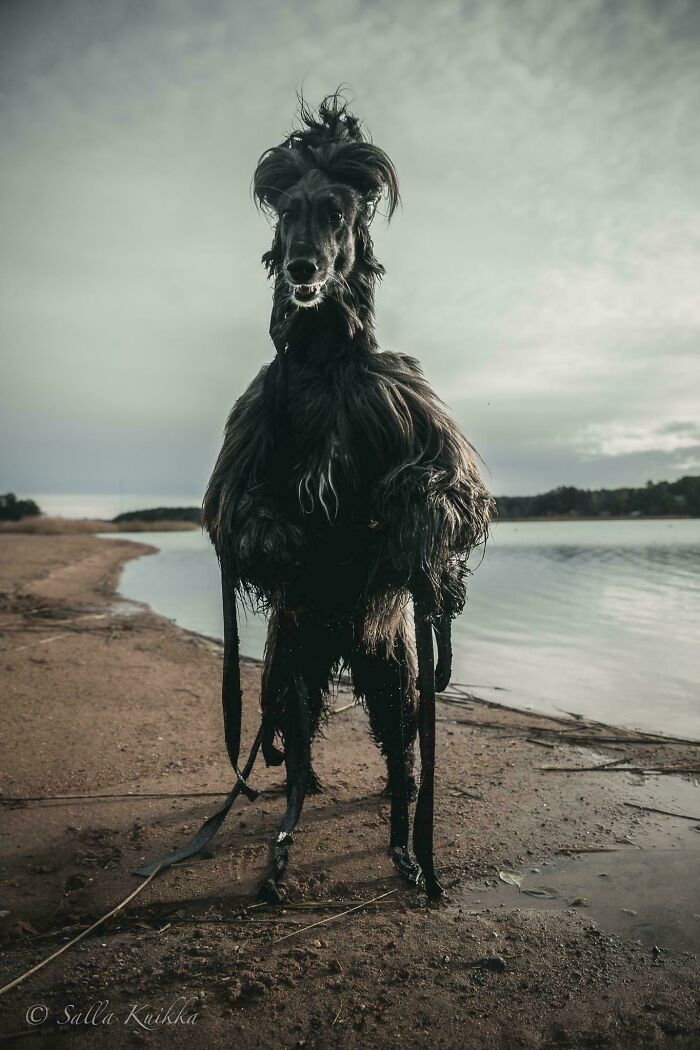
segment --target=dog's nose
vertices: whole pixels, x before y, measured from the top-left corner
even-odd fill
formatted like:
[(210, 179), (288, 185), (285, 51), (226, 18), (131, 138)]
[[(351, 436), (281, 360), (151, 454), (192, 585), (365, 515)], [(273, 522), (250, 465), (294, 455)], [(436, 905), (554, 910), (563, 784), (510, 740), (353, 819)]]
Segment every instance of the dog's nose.
[(298, 258), (291, 261), (287, 264), (287, 269), (289, 274), (293, 281), (300, 283), (309, 283), (317, 271), (317, 265), (315, 260), (308, 258)]

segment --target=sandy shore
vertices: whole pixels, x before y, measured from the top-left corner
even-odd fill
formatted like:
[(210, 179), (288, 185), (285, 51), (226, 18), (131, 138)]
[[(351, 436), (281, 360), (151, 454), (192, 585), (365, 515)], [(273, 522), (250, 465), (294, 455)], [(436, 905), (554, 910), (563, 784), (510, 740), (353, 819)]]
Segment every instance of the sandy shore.
[[(542, 766), (586, 767), (616, 760), (640, 768), (700, 768), (700, 746), (645, 739), (620, 730), (515, 712), (455, 697), (439, 706), (437, 858), (449, 888), (447, 903), (435, 908), (395, 879), (386, 851), (389, 807), (380, 796), (384, 773), (360, 708), (335, 714), (314, 760), (326, 792), (308, 799), (286, 882), (288, 906), (284, 911), (249, 908), (283, 807), (281, 771), (257, 768), (252, 781), (264, 792), (255, 804), (240, 803), (214, 841), (211, 854), (157, 877), (125, 912), (0, 999), (0, 1031), (23, 1045), (42, 1045), (61, 1031), (64, 1045), (186, 1044), (191, 1047), (493, 1047), (700, 1047), (699, 964), (694, 948), (699, 923), (700, 893), (692, 876), (694, 823), (632, 808), (626, 801), (695, 815), (690, 779), (610, 772), (552, 773)], [(218, 646), (179, 630), (147, 609), (126, 609), (114, 593), (122, 563), (152, 548), (85, 535), (15, 535), (0, 536), (1, 782), (3, 797), (171, 793), (181, 797), (10, 803), (2, 804), (0, 928), (4, 943), (0, 985), (31, 967), (137, 887), (132, 869), (184, 840), (215, 807), (215, 800), (185, 793), (226, 791), (232, 779), (223, 744), (219, 700), (221, 656)], [(679, 890), (668, 888), (677, 911), (657, 927), (640, 925), (644, 879), (670, 847), (691, 866)], [(260, 668), (250, 661), (243, 666), (247, 711), (244, 746), (255, 730)], [(309, 931), (302, 928), (387, 892), (380, 902)], [(522, 877), (522, 891), (501, 881), (500, 872)]]

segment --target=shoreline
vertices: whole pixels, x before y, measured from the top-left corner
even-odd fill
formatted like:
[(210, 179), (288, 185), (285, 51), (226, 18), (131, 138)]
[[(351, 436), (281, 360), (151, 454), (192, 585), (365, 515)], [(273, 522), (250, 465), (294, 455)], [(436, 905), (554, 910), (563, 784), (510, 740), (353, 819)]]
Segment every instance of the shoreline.
[(700, 520), (689, 515), (640, 515), (581, 516), (563, 515), (554, 515), (527, 517), (508, 517), (495, 520), (497, 524), (517, 524), (526, 522), (541, 523), (554, 522), (558, 523), (567, 522), (594, 522), (607, 523), (611, 522), (662, 521), (685, 521)]
[[(603, 925), (600, 895), (605, 884), (595, 869), (591, 907), (561, 899), (558, 909), (503, 882), (498, 872), (522, 874), (523, 886), (566, 876), (566, 863), (584, 880), (586, 865), (604, 847), (607, 865), (646, 853), (651, 860), (668, 834), (687, 851), (688, 823), (634, 808), (630, 797), (650, 806), (673, 786), (693, 814), (690, 780), (586, 770), (586, 766), (625, 762), (635, 767), (700, 767), (700, 746), (573, 719), (557, 719), (463, 696), (438, 706), (437, 862), (451, 885), (446, 906), (426, 910), (424, 898), (395, 879), (386, 852), (388, 803), (380, 797), (384, 771), (359, 706), (335, 714), (314, 759), (326, 793), (308, 798), (286, 879), (289, 910), (229, 918), (253, 897), (283, 805), (280, 771), (256, 766), (253, 780), (263, 793), (257, 804), (237, 807), (214, 841), (211, 858), (189, 862), (159, 877), (127, 913), (0, 1000), (2, 1030), (21, 1032), (28, 1003), (111, 999), (116, 1006), (156, 992), (204, 994), (199, 1025), (167, 1036), (194, 1048), (214, 1045), (279, 1046), (281, 1023), (291, 1045), (424, 1046), (426, 1023), (440, 1024), (441, 1046), (462, 1046), (466, 1024), (475, 1048), (511, 1047), (511, 1034), (533, 1048), (563, 1030), (566, 1046), (578, 1046), (579, 1033), (596, 1033), (610, 1047), (662, 1045), (674, 1024), (673, 1046), (691, 1046), (700, 1029), (696, 998), (698, 963), (661, 943), (659, 952)], [(54, 536), (5, 535), (0, 573), (2, 652), (8, 696), (0, 727), (5, 754), (0, 789), (7, 796), (132, 793), (122, 800), (3, 806), (2, 859), (8, 874), (0, 931), (7, 948), (0, 973), (9, 981), (57, 944), (46, 934), (94, 920), (136, 885), (130, 870), (188, 837), (215, 803), (185, 796), (190, 791), (226, 792), (231, 780), (220, 721), (221, 643), (178, 627), (149, 609), (121, 611), (116, 585), (124, 561), (156, 549), (116, 538), (107, 544), (90, 535)], [(347, 905), (391, 890), (387, 902), (274, 947), (274, 939)], [(254, 730), (260, 666), (253, 657), (241, 661), (245, 703), (243, 749)], [(506, 963), (502, 973), (480, 965), (495, 953)], [(406, 997), (404, 970), (425, 996)], [(135, 798), (149, 792), (174, 792), (175, 799)], [(583, 772), (546, 772), (545, 766), (578, 766)], [(118, 1032), (104, 1034), (105, 1045), (120, 1045)], [(644, 1010), (645, 1001), (664, 1003), (661, 1011)], [(344, 1002), (347, 1020), (332, 1022)]]
[[(137, 519), (129, 522), (116, 522), (98, 519), (42, 516), (0, 522), (0, 536), (18, 534), (45, 535), (118, 533), (135, 533), (201, 531), (202, 525), (176, 519), (155, 521)], [(534, 523), (538, 524), (596, 522), (600, 523), (621, 522), (661, 522), (700, 521), (690, 515), (637, 515), (584, 516), (558, 515), (495, 518), (492, 525)]]
[[(682, 744), (700, 748), (700, 739), (644, 730), (639, 728), (620, 726), (614, 723), (608, 723), (565, 712), (560, 716), (538, 711), (532, 708), (519, 707), (480, 697), (470, 691), (473, 687), (468, 684), (452, 682), (449, 688), (441, 694), (435, 695), (437, 704), (452, 702), (451, 698), (458, 690), (462, 695), (460, 699), (467, 703), (498, 709), (513, 714), (545, 719), (554, 722), (560, 722), (572, 728), (606, 730), (633, 738), (646, 738), (650, 740), (657, 740), (661, 743)], [(223, 640), (196, 630), (178, 625), (172, 620), (164, 617), (178, 630), (213, 646), (223, 654)], [(262, 658), (239, 653), (240, 662), (249, 664), (261, 670), (264, 662)], [(351, 677), (347, 671), (336, 678), (337, 682), (348, 691), (351, 687)], [(134, 599), (124, 599), (153, 611), (147, 603), (138, 602)]]
[(41, 515), (37, 517), (25, 518), (15, 521), (0, 522), (0, 536), (18, 534), (41, 535), (71, 535), (75, 534), (120, 533), (178, 532), (201, 530), (201, 526), (190, 522), (175, 520), (152, 521), (140, 520), (125, 522), (98, 519), (53, 517)]
[[(581, 690), (568, 696), (568, 706), (548, 688), (546, 681), (539, 681), (541, 689), (534, 688), (531, 680), (525, 694), (520, 687), (521, 679), (506, 653), (503, 667), (477, 670), (458, 656), (453, 666), (453, 684), (469, 691), (475, 702), (491, 701), (511, 710), (554, 717), (565, 714), (568, 718), (612, 724), (633, 733), (684, 740), (690, 743), (700, 743), (694, 734), (699, 724), (689, 714), (679, 719), (673, 709), (668, 716), (662, 716), (651, 692), (645, 698), (645, 704), (617, 702), (618, 690), (608, 688), (602, 701), (594, 689), (588, 697), (581, 695)], [(165, 534), (150, 539), (163, 555), (159, 565), (135, 566), (125, 579), (125, 587), (132, 598), (155, 602), (156, 610), (184, 630), (217, 644), (222, 644), (221, 627), (212, 616), (206, 593), (194, 579), (189, 590), (182, 590), (183, 562), (173, 558), (173, 551), (185, 546), (190, 557), (190, 540), (174, 539)], [(254, 637), (250, 634), (241, 620), (241, 657), (259, 665), (264, 642), (264, 623), (258, 617)], [(459, 620), (455, 623), (455, 645), (464, 645), (466, 631)], [(215, 579), (207, 577), (207, 587), (219, 589), (218, 571)], [(628, 682), (628, 699), (635, 695), (633, 685)], [(666, 682), (658, 675), (657, 685), (662, 690)], [(572, 651), (569, 658), (573, 661), (582, 654)], [(692, 690), (692, 683), (687, 681), (687, 691)], [(576, 640), (570, 637), (569, 644), (575, 646)], [(479, 681), (481, 686), (468, 684)]]

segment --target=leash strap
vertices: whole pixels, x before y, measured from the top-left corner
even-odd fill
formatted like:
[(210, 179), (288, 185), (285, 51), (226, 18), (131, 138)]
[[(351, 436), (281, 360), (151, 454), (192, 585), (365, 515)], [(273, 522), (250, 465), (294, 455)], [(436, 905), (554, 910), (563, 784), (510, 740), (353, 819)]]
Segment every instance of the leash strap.
[(186, 845), (157, 860), (150, 863), (137, 870), (135, 874), (146, 877), (160, 868), (164, 870), (197, 854), (209, 844), (221, 826), (238, 795), (244, 793), (254, 798), (258, 795), (247, 786), (246, 779), (252, 770), (262, 739), (263, 727), (261, 725), (242, 773), (236, 770), (237, 780), (221, 808), (208, 818)]
[(238, 796), (243, 793), (251, 802), (258, 798), (258, 793), (247, 783), (264, 736), (264, 716), (243, 770), (238, 765), (240, 746), (242, 711), (242, 695), (240, 673), (239, 639), (234, 590), (231, 586), (226, 557), (222, 554), (221, 569), (224, 622), (224, 662), (222, 682), (222, 701), (226, 746), (230, 761), (236, 775), (236, 782), (220, 808), (207, 819), (187, 844), (158, 860), (151, 862), (137, 870), (135, 874), (145, 877), (150, 875), (158, 869), (164, 870), (199, 853), (211, 842)]
[(430, 899), (438, 899), (444, 891), (435, 874), (433, 851), (434, 827), (435, 714), (435, 697), (436, 689), (431, 618), (414, 594), (416, 645), (418, 662), (419, 710), (419, 744), (421, 760), (421, 778), (414, 817), (413, 836), (414, 853), (423, 873), (427, 893)]
[(224, 639), (223, 669), (222, 678), (222, 705), (226, 748), (232, 768), (238, 774), (242, 716), (242, 693), (240, 673), (240, 644), (236, 611), (235, 590), (232, 584), (227, 550), (223, 549), (220, 554)]
[[(239, 794), (243, 794), (253, 802), (259, 795), (247, 782), (265, 733), (265, 715), (246, 763), (242, 772), (238, 765), (240, 749), (242, 712), (242, 695), (240, 673), (240, 648), (234, 587), (226, 548), (218, 551), (221, 569), (224, 629), (224, 658), (222, 682), (222, 703), (226, 746), (231, 765), (236, 775), (236, 782), (220, 809), (208, 818), (187, 844), (164, 857), (140, 868), (135, 874), (147, 876), (159, 869), (164, 870), (201, 852), (214, 837)], [(288, 376), (287, 371), (286, 344), (281, 333), (281, 319), (272, 314), (270, 332), (277, 354), (268, 368), (264, 381), (263, 404), (276, 449), (276, 470), (281, 471), (284, 466), (280, 439), (285, 423)]]
[(451, 679), (452, 671), (452, 617), (447, 613), (442, 613), (434, 627), (437, 646), (437, 665), (435, 671), (435, 691), (441, 694), (447, 687)]

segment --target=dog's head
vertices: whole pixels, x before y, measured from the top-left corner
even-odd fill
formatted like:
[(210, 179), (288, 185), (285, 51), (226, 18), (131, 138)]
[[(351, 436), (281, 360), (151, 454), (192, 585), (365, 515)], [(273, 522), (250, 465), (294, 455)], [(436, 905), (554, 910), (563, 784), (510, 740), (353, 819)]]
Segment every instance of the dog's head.
[(398, 179), (393, 164), (385, 152), (365, 139), (358, 120), (347, 112), (347, 104), (337, 92), (323, 100), (316, 114), (300, 99), (301, 130), (292, 132), (283, 143), (264, 152), (254, 174), (253, 192), (260, 206), (274, 216), (276, 224), (272, 247), (262, 258), (267, 270), (287, 292), (290, 304), (300, 308), (318, 306), (326, 296), (348, 293), (350, 279), (360, 266), (367, 275), (379, 276), (384, 271), (374, 258), (368, 229), (382, 196), (387, 198), (387, 218), (391, 217), (399, 201)]

